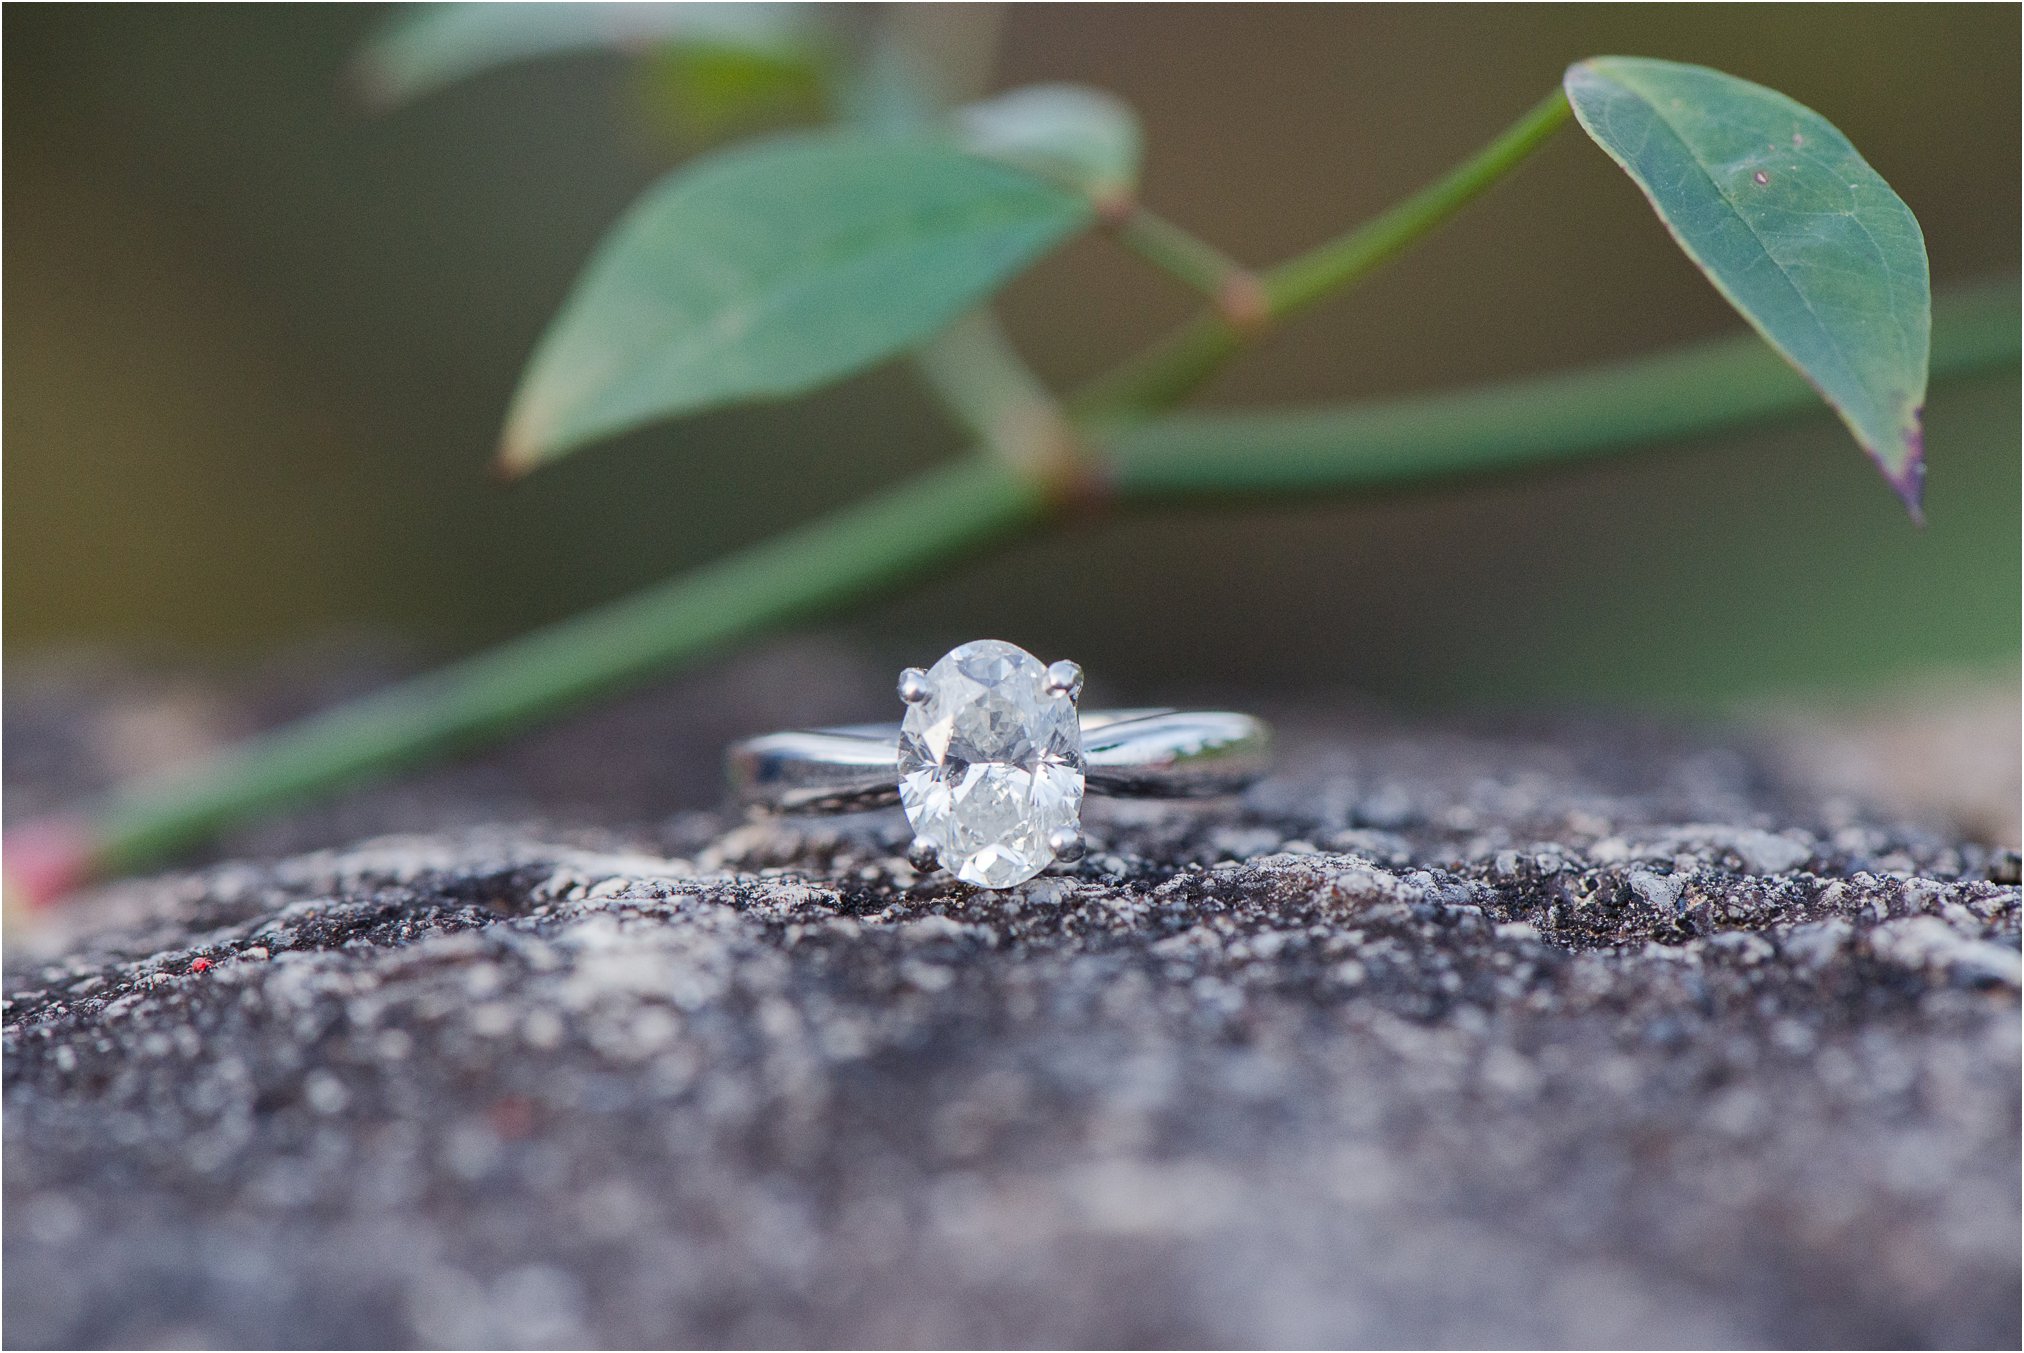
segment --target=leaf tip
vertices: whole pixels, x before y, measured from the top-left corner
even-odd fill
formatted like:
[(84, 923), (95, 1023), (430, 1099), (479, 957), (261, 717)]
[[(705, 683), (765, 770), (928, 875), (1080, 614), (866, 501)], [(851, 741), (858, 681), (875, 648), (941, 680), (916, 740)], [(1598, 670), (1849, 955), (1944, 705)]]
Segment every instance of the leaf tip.
[(515, 438), (509, 428), (490, 464), (490, 473), (495, 480), (504, 483), (512, 483), (524, 477), (539, 463), (539, 456), (529, 443)]
[(542, 459), (539, 440), (528, 425), (528, 420), (516, 414), (509, 418), (490, 466), (491, 473), (496, 480), (503, 482), (517, 481), (532, 470)]
[(524, 386), (511, 404), (492, 467), (493, 474), (500, 480), (509, 482), (521, 478), (558, 452), (553, 430), (555, 423), (549, 401), (536, 397), (531, 384)]
[(1923, 410), (1921, 406), (1912, 411), (1910, 423), (1904, 434), (1905, 455), (1901, 464), (1894, 469), (1885, 463), (1883, 468), (1886, 479), (1905, 506), (1915, 525), (1924, 526), (1923, 495), (1925, 478)]
[(1590, 57), (1568, 64), (1563, 73), (1561, 83), (1564, 91), (1571, 95), (1576, 85), (1582, 81), (1594, 79), (1599, 75), (1597, 63), (1605, 58)]

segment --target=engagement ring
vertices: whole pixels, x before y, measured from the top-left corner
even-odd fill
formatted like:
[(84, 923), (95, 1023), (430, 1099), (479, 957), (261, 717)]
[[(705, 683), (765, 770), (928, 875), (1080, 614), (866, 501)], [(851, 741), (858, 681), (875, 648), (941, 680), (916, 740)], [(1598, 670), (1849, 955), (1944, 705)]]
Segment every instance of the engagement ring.
[(740, 742), (727, 753), (729, 773), (742, 803), (775, 812), (840, 813), (901, 804), (915, 835), (908, 859), (925, 872), (941, 866), (972, 885), (1003, 889), (1034, 877), (1055, 860), (1072, 861), (1084, 853), (1080, 813), (1085, 792), (1144, 798), (1189, 798), (1231, 793), (1254, 781), (1264, 770), (1270, 731), (1262, 721), (1242, 714), (1159, 709), (1080, 711), (1083, 671), (1071, 661), (1046, 665), (1013, 644), (986, 640), (960, 645), (927, 669), (907, 668), (897, 688), (908, 709), (902, 722), (783, 732)]

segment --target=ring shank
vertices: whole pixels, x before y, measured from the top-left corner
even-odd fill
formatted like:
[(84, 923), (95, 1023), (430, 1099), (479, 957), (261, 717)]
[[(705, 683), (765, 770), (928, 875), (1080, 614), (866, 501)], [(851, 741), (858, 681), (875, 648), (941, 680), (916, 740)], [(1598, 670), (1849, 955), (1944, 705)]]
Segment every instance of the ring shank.
[[(1080, 719), (1087, 791), (1121, 797), (1158, 798), (1208, 797), (1238, 791), (1264, 773), (1270, 734), (1264, 722), (1243, 714), (1159, 709), (1084, 712)], [(737, 743), (727, 754), (727, 767), (737, 798), (746, 805), (781, 812), (835, 813), (870, 809), (897, 804), (898, 724), (866, 724), (777, 733)]]

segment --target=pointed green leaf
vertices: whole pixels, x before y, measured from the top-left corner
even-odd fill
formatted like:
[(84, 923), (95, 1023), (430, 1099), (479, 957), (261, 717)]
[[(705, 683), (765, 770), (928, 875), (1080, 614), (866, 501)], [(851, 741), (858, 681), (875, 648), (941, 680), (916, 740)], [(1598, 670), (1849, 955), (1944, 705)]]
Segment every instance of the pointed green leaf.
[(509, 468), (522, 469), (594, 440), (661, 419), (735, 401), (797, 394), (858, 371), (919, 343), (1091, 221), (1088, 201), (1019, 171), (975, 157), (939, 139), (901, 140), (828, 133), (790, 137), (715, 153), (674, 172), (637, 203), (607, 237), (534, 356), (509, 415), (502, 457)]
[(467, 77), (509, 63), (570, 52), (602, 49), (635, 50), (684, 41), (781, 60), (813, 61), (818, 35), (808, 7), (781, 3), (533, 3), (433, 3), (409, 7), (360, 53), (357, 78), (376, 105), (398, 105)]
[(1098, 202), (1131, 195), (1137, 187), (1142, 141), (1138, 119), (1128, 103), (1104, 91), (1068, 83), (1024, 87), (962, 108), (956, 114), (959, 137), (973, 152), (999, 159), (1082, 191)]
[(1911, 211), (1830, 122), (1780, 93), (1706, 68), (1646, 59), (1603, 57), (1577, 63), (1566, 72), (1565, 90), (1582, 127), (1638, 183), (1680, 245), (1747, 320), (1821, 392), (1912, 511), (1919, 512), (1923, 478), (1921, 418), (1929, 364), (1930, 286), (1923, 236)]

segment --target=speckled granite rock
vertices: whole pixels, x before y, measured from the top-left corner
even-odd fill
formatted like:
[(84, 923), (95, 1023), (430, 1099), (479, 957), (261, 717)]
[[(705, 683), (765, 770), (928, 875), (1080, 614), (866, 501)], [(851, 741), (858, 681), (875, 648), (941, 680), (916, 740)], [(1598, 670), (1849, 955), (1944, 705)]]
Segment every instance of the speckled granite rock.
[[(540, 761), (501, 760), (273, 829), (290, 850), (381, 814), (431, 831), (118, 885), (56, 930), (11, 944), (5, 1006), (5, 1341), (10, 1345), (1566, 1345), (2015, 1346), (2019, 1339), (2018, 857), (1804, 800), (1739, 751), (1653, 730), (1586, 724), (1468, 730), (1291, 710), (1286, 768), (1242, 802), (1180, 813), (1114, 809), (1083, 865), (998, 895), (912, 875), (896, 818), (736, 825), (661, 799), (574, 816), (538, 790)], [(580, 758), (635, 711), (550, 739)], [(487, 806), (535, 825), (469, 827)]]

